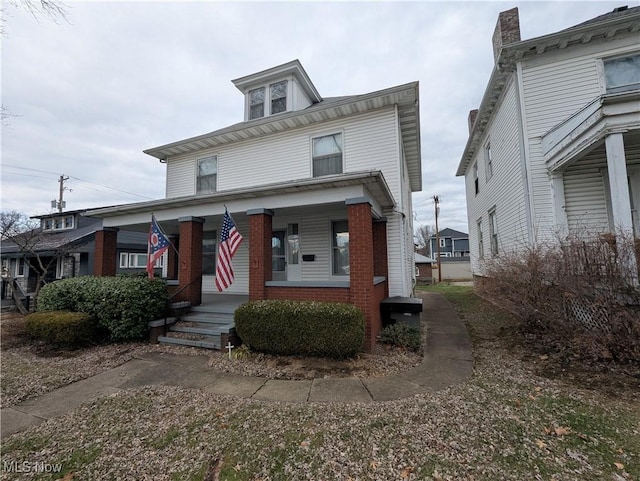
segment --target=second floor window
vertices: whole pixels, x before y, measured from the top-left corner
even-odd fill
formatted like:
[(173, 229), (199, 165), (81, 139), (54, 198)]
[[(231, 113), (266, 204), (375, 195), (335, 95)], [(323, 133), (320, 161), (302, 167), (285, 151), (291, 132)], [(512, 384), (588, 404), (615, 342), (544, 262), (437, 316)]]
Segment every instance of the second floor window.
[(266, 88), (263, 87), (249, 91), (249, 120), (251, 120), (264, 117), (265, 90)]
[(640, 89), (640, 53), (606, 60), (603, 62), (604, 66), (606, 85), (607, 92), (619, 92), (629, 90)]
[(271, 109), (270, 113), (273, 114), (284, 112), (287, 110), (287, 81), (285, 80), (270, 85), (270, 93)]
[(486, 178), (487, 182), (493, 175), (492, 154), (491, 148), (491, 145), (489, 142), (485, 145), (484, 152), (485, 164), (486, 174)]
[(198, 159), (197, 164), (198, 171), (197, 176), (197, 194), (203, 194), (216, 192), (217, 188), (217, 156), (212, 156), (206, 158)]
[(475, 194), (476, 196), (479, 192), (479, 187), (478, 170), (478, 166), (476, 161), (473, 165), (473, 175), (474, 181)]
[(313, 177), (342, 173), (343, 158), (342, 153), (342, 133), (329, 135), (315, 138), (312, 140), (313, 146)]

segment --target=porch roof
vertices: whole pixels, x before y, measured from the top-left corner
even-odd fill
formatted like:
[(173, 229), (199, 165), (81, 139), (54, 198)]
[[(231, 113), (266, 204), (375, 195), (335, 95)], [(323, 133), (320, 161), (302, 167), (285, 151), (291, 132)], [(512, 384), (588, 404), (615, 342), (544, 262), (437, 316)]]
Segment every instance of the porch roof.
[(354, 186), (365, 186), (368, 192), (381, 208), (392, 208), (396, 205), (394, 198), (383, 175), (380, 171), (366, 171), (311, 178), (307, 178), (255, 187), (233, 189), (211, 194), (176, 197), (89, 210), (84, 214), (91, 217), (108, 218), (131, 214), (146, 214), (168, 209), (194, 206), (215, 203), (220, 205), (237, 200), (255, 199), (284, 194), (310, 193), (335, 188)]

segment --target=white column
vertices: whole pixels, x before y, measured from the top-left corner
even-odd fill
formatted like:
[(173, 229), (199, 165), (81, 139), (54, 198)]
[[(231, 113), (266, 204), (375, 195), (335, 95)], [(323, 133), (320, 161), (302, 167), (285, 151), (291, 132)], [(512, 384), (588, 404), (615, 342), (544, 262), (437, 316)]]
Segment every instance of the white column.
[(614, 232), (633, 233), (630, 196), (628, 186), (628, 178), (624, 148), (623, 133), (614, 133), (606, 136), (605, 141), (609, 182), (611, 197), (611, 204), (614, 227)]
[(565, 195), (563, 177), (563, 172), (551, 172), (551, 186), (553, 205), (554, 218), (557, 235), (563, 238), (569, 234), (568, 223), (565, 206)]

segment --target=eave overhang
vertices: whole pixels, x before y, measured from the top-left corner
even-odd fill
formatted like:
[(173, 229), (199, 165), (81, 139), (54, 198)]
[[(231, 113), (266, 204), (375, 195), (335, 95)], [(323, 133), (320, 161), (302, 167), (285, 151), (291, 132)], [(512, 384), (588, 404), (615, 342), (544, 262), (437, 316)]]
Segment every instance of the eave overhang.
[(573, 27), (548, 35), (506, 45), (501, 50), (482, 99), (477, 117), (470, 134), (456, 172), (457, 176), (465, 175), (472, 159), (476, 154), (480, 142), (484, 136), (485, 129), (509, 79), (516, 69), (517, 63), (525, 59), (566, 48), (598, 41), (608, 41), (614, 38), (629, 35), (637, 35), (640, 30), (640, 13), (633, 12), (626, 15), (595, 22), (591, 22)]
[(144, 153), (165, 161), (170, 157), (197, 152), (204, 149), (209, 149), (236, 142), (278, 133), (326, 121), (339, 119), (396, 105), (400, 127), (404, 152), (408, 167), (409, 178), (412, 191), (421, 191), (422, 181), (419, 109), (419, 82), (413, 82), (387, 89), (366, 94), (340, 98), (334, 101), (327, 101), (316, 104), (300, 111), (289, 112), (240, 123), (202, 135), (145, 150)]

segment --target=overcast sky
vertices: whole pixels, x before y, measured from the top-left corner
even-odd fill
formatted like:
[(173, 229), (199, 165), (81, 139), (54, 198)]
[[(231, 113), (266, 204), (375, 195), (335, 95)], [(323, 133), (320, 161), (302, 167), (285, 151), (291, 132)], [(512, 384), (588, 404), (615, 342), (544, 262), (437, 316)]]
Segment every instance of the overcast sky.
[(467, 112), (478, 107), (493, 67), (491, 38), (499, 12), (518, 5), (522, 40), (553, 33), (632, 2), (617, 0), (613, 1), (499, 2), (212, 2), (69, 2), (66, 22), (34, 17), (4, 1), (4, 37), (2, 41), (2, 106), (13, 114), (2, 127), (1, 210), (16, 210), (31, 215), (51, 212), (51, 200), (58, 197), (58, 176), (70, 176), (64, 196), (67, 210), (135, 202), (165, 197), (165, 166), (142, 150), (215, 130), (243, 120), (243, 97), (230, 80), (298, 58), (323, 97), (365, 93), (413, 81), (420, 81), (423, 192), (414, 194), (415, 224), (434, 224), (433, 194), (440, 195), (440, 228), (448, 227), (468, 232), (463, 179), (454, 175), (468, 136)]

